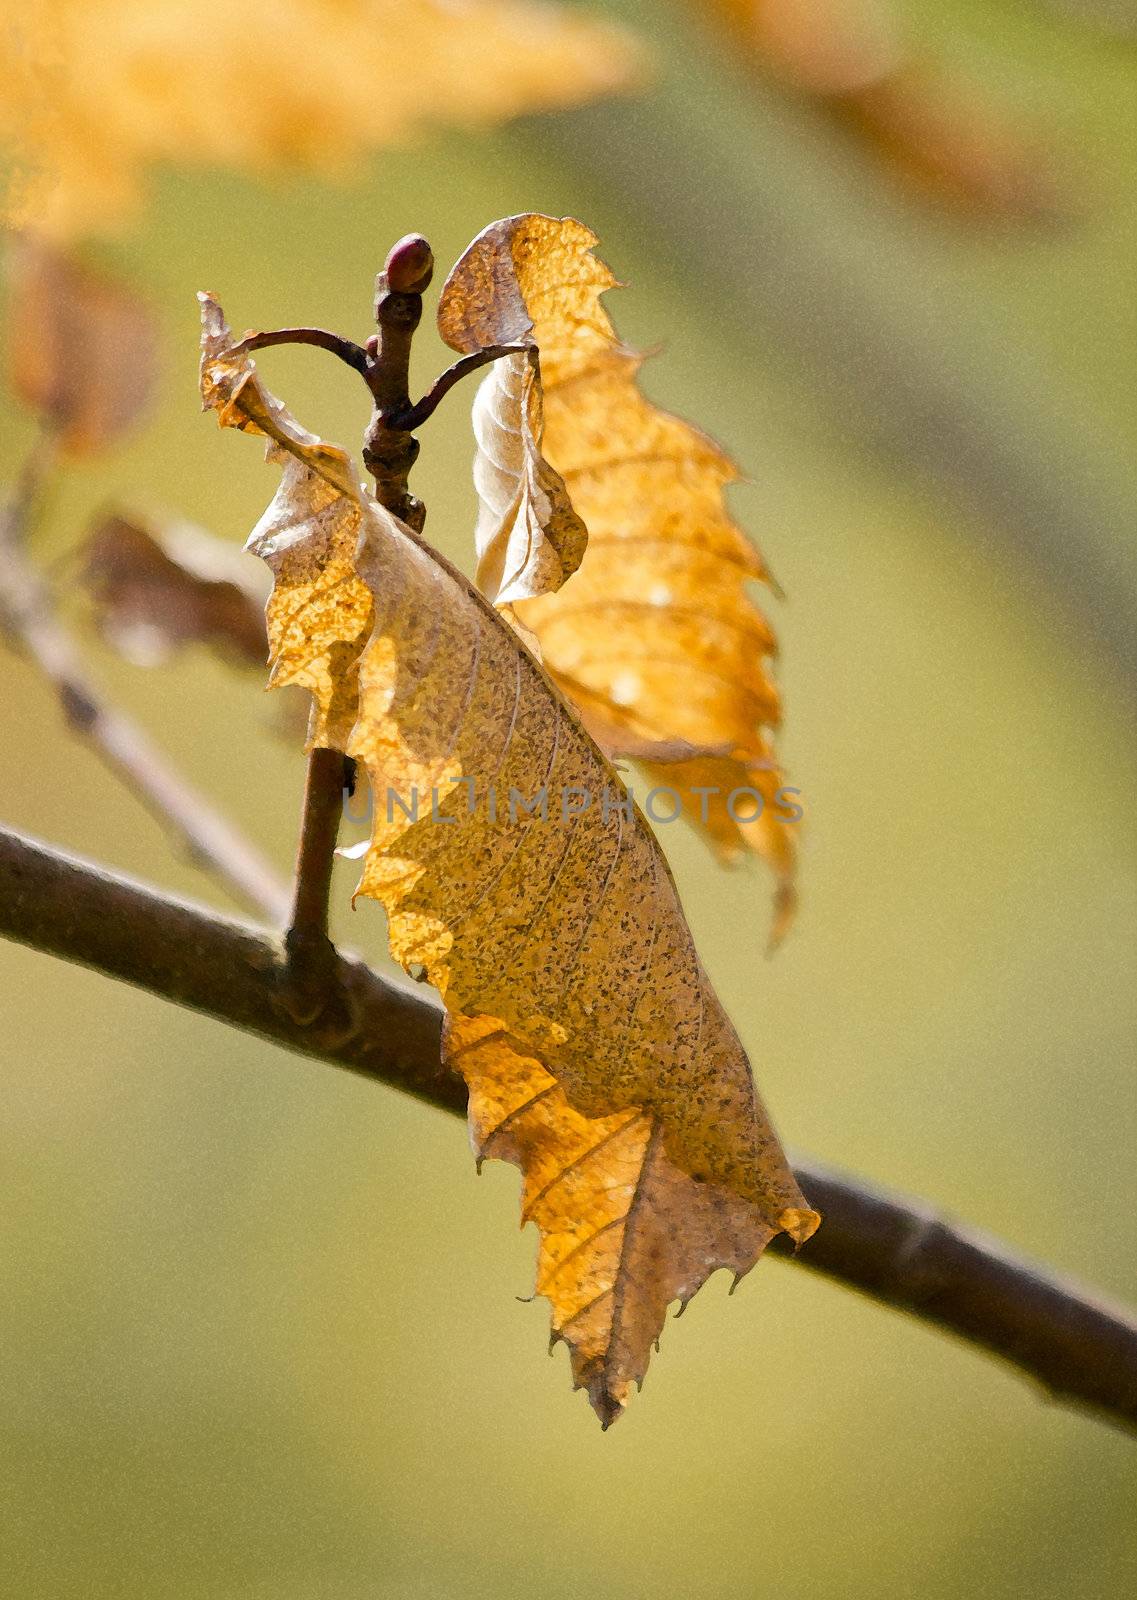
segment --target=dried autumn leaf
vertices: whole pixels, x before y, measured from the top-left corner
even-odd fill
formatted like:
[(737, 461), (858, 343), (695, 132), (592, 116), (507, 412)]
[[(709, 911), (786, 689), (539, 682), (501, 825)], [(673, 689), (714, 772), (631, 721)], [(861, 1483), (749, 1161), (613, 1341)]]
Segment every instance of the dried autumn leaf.
[(517, 0), (336, 0), (276, 0), (269, 25), (261, 11), (222, 0), (115, 0), (38, 0), (11, 15), (0, 61), (0, 143), (14, 151), (15, 180), (9, 183), (8, 220), (61, 237), (108, 230), (136, 209), (148, 170), (165, 163), (225, 166), (262, 175), (266, 168), (336, 177), (356, 174), (369, 151), (407, 143), (433, 125), (479, 126), (540, 109), (573, 105), (632, 86), (641, 77), (641, 55), (626, 32), (574, 10)]
[(261, 581), (262, 570), (241, 551), (197, 527), (178, 523), (159, 530), (140, 520), (115, 513), (102, 518), (82, 546), (79, 580), (93, 600), (99, 630), (122, 654), (139, 665), (152, 666), (168, 659), (179, 647), (199, 642), (242, 665), (264, 668), (267, 657), (264, 607), (270, 585)]
[[(779, 722), (781, 705), (767, 665), (775, 650), (774, 635), (746, 591), (749, 580), (770, 580), (761, 558), (730, 517), (722, 492), (739, 474), (719, 446), (693, 427), (650, 404), (637, 384), (642, 358), (619, 342), (599, 297), (617, 281), (592, 252), (596, 235), (574, 220), (527, 214), (494, 223), (479, 235), (451, 272), (439, 302), (441, 337), (462, 352), (527, 339), (539, 348), (544, 395), (544, 454), (561, 476), (588, 531), (588, 548), (578, 571), (562, 591), (516, 604), (518, 619), (539, 641), (545, 666), (605, 750), (644, 761), (652, 781), (675, 792), (724, 857), (751, 848), (769, 861), (780, 881), (775, 937), (784, 929), (792, 911), (796, 817), (779, 799), (785, 779), (776, 766), (768, 732)], [(754, 797), (729, 802), (736, 791), (750, 789), (762, 797), (761, 815)], [(676, 761), (677, 745), (690, 757)]]
[[(279, 492), (249, 542), (276, 575), (268, 613), (273, 683), (299, 683), (313, 691), (315, 739), (352, 755), (368, 771), (377, 815), (359, 889), (386, 907), (392, 952), (408, 971), (424, 972), (443, 994), (449, 1015), (448, 1058), (470, 1085), (471, 1127), (479, 1154), (513, 1160), (525, 1173), (525, 1213), (542, 1232), (538, 1288), (551, 1302), (554, 1334), (570, 1346), (574, 1376), (606, 1425), (621, 1413), (631, 1383), (641, 1381), (671, 1298), (687, 1299), (719, 1265), (743, 1274), (779, 1229), (803, 1241), (816, 1226), (757, 1098), (743, 1049), (702, 970), (659, 844), (626, 800), (618, 777), (510, 628), (474, 588), (361, 489), (350, 458), (301, 429), (263, 389), (247, 356), (226, 354), (230, 336), (215, 302), (204, 296), (203, 394), (223, 424), (267, 434), (283, 472)], [(418, 795), (428, 814), (408, 816)]]
[(310, 691), (314, 700), (310, 739), (314, 745), (343, 749), (358, 716), (357, 663), (374, 618), (370, 594), (355, 569), (353, 543), (363, 511), (358, 478), (346, 453), (304, 430), (260, 384), (252, 361), (227, 357), (233, 338), (218, 304), (211, 295), (201, 294), (202, 340), (201, 389), (205, 407), (218, 411), (219, 424), (266, 436), (279, 452), (269, 458), (303, 462), (312, 480), (305, 499), (312, 524), (307, 542), (293, 541), (291, 515), (285, 511), (280, 546), (288, 560), (285, 577), (286, 599), (279, 591), (281, 576), (274, 566), (274, 508), (266, 513), (248, 546), (272, 566), (279, 582), (266, 607), (272, 686), (294, 685)]
[(155, 330), (145, 305), (125, 287), (88, 269), (67, 255), (27, 236), (14, 238), (9, 249), (8, 363), (11, 385), (22, 400), (54, 426), (61, 448), (72, 455), (89, 455), (110, 445), (142, 416), (153, 395), (156, 364)]

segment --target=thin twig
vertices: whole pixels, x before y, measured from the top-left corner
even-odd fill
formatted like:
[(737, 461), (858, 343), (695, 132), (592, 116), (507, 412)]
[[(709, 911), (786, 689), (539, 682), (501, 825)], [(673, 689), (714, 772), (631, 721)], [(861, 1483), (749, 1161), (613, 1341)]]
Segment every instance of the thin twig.
[[(366, 348), (345, 337), (324, 329), (305, 327), (292, 327), (251, 333), (235, 343), (225, 354), (237, 355), (275, 346), (291, 344), (303, 344), (327, 350), (364, 376), (371, 385), (375, 377), (376, 359)], [(412, 432), (430, 417), (446, 394), (464, 377), (487, 364), (507, 356), (528, 351), (533, 347), (521, 344), (504, 344), (485, 348), (462, 357), (437, 378), (427, 393), (418, 402), (384, 416), (385, 425), (396, 431)]]
[(255, 332), (245, 336), (227, 351), (227, 355), (246, 353), (265, 348), (288, 344), (307, 344), (329, 351), (361, 374), (366, 375), (369, 363), (366, 350), (351, 340), (324, 329), (304, 327), (293, 327), (284, 329)]
[[(385, 980), (357, 960), (335, 953), (336, 983), (351, 998), (355, 1024), (351, 1032), (330, 1032), (323, 1019), (297, 1024), (278, 1004), (284, 956), (280, 943), (258, 929), (186, 903), (11, 832), (0, 830), (0, 935), (124, 981), (292, 1050), (387, 1084), (457, 1115), (465, 1111), (466, 1087), (440, 1064), (441, 1010), (429, 999)], [(803, 1191), (824, 1216), (823, 1226), (794, 1259), (885, 1303), (939, 1326), (1017, 1366), (1059, 1399), (1137, 1432), (1137, 1314), (1083, 1290), (917, 1202), (886, 1193), (807, 1158), (793, 1163)]]
[(159, 750), (132, 720), (103, 702), (90, 682), (75, 645), (53, 607), (50, 591), (24, 550), (25, 536), (40, 495), (52, 451), (41, 443), (29, 459), (12, 499), (0, 514), (0, 630), (24, 650), (54, 686), (70, 728), (89, 744), (113, 773), (179, 841), (196, 864), (214, 873), (238, 900), (282, 926), (288, 914), (289, 892), (269, 863), (218, 812), (174, 770)]
[(346, 759), (339, 751), (316, 747), (309, 754), (300, 837), (297, 855), (293, 903), (289, 931), (327, 938), (330, 891), (335, 846), (342, 812)]
[(335, 951), (328, 934), (330, 892), (348, 761), (339, 751), (317, 747), (309, 753), (291, 913), (285, 940), (287, 970), (284, 998), (295, 1021), (312, 1021), (338, 999), (335, 989)]
[(467, 375), (485, 365), (507, 356), (530, 351), (533, 347), (521, 344), (506, 344), (488, 347), (465, 356), (439, 375), (426, 395), (406, 410), (386, 418), (387, 426), (411, 433), (430, 417), (446, 394)]

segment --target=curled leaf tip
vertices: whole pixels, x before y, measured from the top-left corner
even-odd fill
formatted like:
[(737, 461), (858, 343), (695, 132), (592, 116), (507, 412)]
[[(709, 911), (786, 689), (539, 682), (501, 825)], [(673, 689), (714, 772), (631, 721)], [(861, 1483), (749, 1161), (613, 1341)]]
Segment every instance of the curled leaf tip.
[(476, 446), (474, 477), (480, 508), (475, 534), (478, 585), (490, 600), (502, 608), (558, 590), (581, 564), (587, 543), (587, 528), (572, 504), (565, 482), (543, 454), (544, 422), (541, 343), (535, 336), (532, 307), (555, 291), (563, 265), (554, 250), (505, 249), (509, 225), (526, 220), (517, 218), (493, 225), (470, 246), (449, 275), (440, 298), (438, 319), (441, 336), (454, 348), (467, 354), (507, 344), (528, 347), (495, 362), (477, 391), (472, 414)]
[(625, 1399), (620, 1398), (603, 1388), (589, 1389), (589, 1398), (593, 1408), (600, 1421), (602, 1431), (607, 1431), (623, 1415), (626, 1408)]
[(822, 1220), (820, 1214), (807, 1207), (786, 1208), (778, 1219), (780, 1228), (791, 1236), (798, 1248), (805, 1244), (817, 1230)]

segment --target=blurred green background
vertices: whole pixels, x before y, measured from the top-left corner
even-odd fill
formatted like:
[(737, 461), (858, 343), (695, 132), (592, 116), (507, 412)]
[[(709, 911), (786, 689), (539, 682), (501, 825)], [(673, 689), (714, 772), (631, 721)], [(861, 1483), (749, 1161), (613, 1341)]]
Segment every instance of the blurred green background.
[[(215, 288), (236, 327), (315, 322), (365, 336), (375, 269), (398, 234), (422, 229), (445, 264), (492, 218), (530, 208), (585, 217), (628, 290), (608, 301), (625, 338), (665, 351), (646, 371), (649, 392), (722, 438), (751, 477), (732, 500), (789, 595), (770, 609), (782, 641), (786, 758), (807, 805), (800, 921), (781, 953), (764, 960), (770, 888), (759, 867), (723, 872), (684, 829), (661, 830), (699, 946), (788, 1143), (961, 1212), (1052, 1265), (1132, 1298), (1137, 1197), (1137, 858), (1133, 819), (1134, 422), (1137, 52), (1040, 6), (912, 0), (902, 8), (914, 37), (1051, 138), (1078, 204), (1069, 221), (1031, 230), (953, 220), (895, 189), (835, 127), (739, 73), (730, 51), (685, 8), (608, 8), (649, 28), (661, 71), (645, 96), (383, 155), (343, 187), (166, 172), (140, 224), (102, 255), (149, 294), (161, 324), (166, 373), (157, 416), (126, 448), (59, 481), (41, 540), (54, 559), (106, 503), (183, 515), (241, 541), (276, 483), (256, 449), (198, 415), (194, 289)], [(44, 957), (3, 945), (1, 1543), (6, 1594), (208, 1600), (752, 1595), (767, 1600), (1115, 1600), (1137, 1583), (1133, 1442), (1043, 1401), (1021, 1380), (966, 1348), (781, 1261), (765, 1262), (731, 1303), (717, 1277), (664, 1339), (642, 1395), (603, 1437), (559, 1354), (545, 1360), (546, 1305), (528, 1303), (535, 1238), (516, 1232), (517, 1174), (492, 1163), (479, 1181), (456, 1121)], [(302, 772), (256, 689), (197, 653), (147, 674), (88, 643), (97, 676), (284, 868), (290, 860)], [(4, 821), (219, 905), (219, 890), (170, 855), (160, 831), (63, 730), (50, 694), (24, 664), (6, 658), (0, 812)], [(426, 426), (416, 482), (434, 542), (469, 571), (474, 512), (466, 393)], [(356, 379), (316, 352), (276, 350), (260, 366), (305, 424), (354, 447), (366, 420)], [(339, 867), (339, 932), (378, 961), (384, 939), (377, 907), (350, 911), (351, 864)], [(2, 455), (10, 475), (33, 437), (29, 418), (5, 402)], [(447, 361), (427, 318), (416, 357), (421, 382)]]

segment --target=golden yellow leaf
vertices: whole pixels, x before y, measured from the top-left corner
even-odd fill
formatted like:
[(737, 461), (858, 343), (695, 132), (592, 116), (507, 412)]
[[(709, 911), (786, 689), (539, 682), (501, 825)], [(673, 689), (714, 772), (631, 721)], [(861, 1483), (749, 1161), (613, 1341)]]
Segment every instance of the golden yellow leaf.
[(297, 0), (277, 0), (270, 14), (224, 0), (114, 0), (38, 0), (9, 17), (0, 64), (0, 142), (14, 153), (16, 175), (9, 192), (8, 219), (60, 236), (104, 231), (121, 223), (137, 204), (146, 170), (161, 163), (222, 165), (258, 174), (273, 168), (339, 177), (353, 174), (370, 150), (408, 142), (432, 124), (478, 126), (534, 110), (572, 105), (631, 86), (640, 75), (640, 56), (626, 32), (580, 12), (524, 0)]
[[(750, 580), (769, 580), (760, 556), (730, 518), (723, 491), (739, 474), (714, 441), (648, 402), (636, 382), (642, 359), (619, 341), (599, 297), (617, 281), (592, 252), (597, 237), (578, 221), (528, 214), (494, 223), (475, 239), (447, 279), (439, 305), (439, 329), (446, 342), (463, 351), (529, 339), (540, 351), (545, 413), (544, 454), (561, 476), (588, 531), (588, 547), (579, 569), (562, 591), (516, 604), (518, 619), (538, 638), (545, 666), (607, 751), (645, 761), (651, 782), (674, 791), (723, 856), (754, 849), (772, 865), (780, 883), (775, 936), (785, 927), (792, 909), (797, 814), (779, 798), (785, 781), (775, 764), (769, 732), (780, 720), (780, 702), (769, 669), (775, 637), (746, 590)], [(676, 746), (685, 747), (692, 759), (676, 762)]]
[(631, 1383), (641, 1379), (671, 1298), (687, 1299), (718, 1265), (743, 1274), (779, 1229), (803, 1241), (816, 1227), (755, 1092), (746, 1055), (700, 964), (665, 859), (605, 757), (505, 622), (473, 587), (361, 488), (348, 456), (301, 429), (261, 387), (248, 356), (224, 354), (228, 333), (216, 304), (204, 296), (203, 393), (222, 423), (267, 434), (283, 470), (279, 491), (249, 543), (273, 568), (276, 582), (268, 616), (274, 683), (303, 683), (315, 695), (315, 741), (346, 751), (367, 770), (375, 821), (359, 889), (386, 908), (391, 950), (406, 969), (436, 984), (451, 1016), (447, 1056), (471, 1086), (471, 1126), (480, 1152), (516, 1161), (525, 1171), (526, 1211), (542, 1232), (538, 1288), (552, 1303), (554, 1333), (570, 1345), (575, 1374), (605, 1425), (621, 1412)]
[(749, 1270), (773, 1234), (783, 1228), (803, 1242), (818, 1224), (798, 1194), (783, 1191), (787, 1206), (775, 1221), (731, 1186), (692, 1177), (672, 1159), (661, 1117), (635, 1107), (595, 1118), (578, 1113), (558, 1082), (536, 1058), (522, 1056), (494, 1019), (459, 1017), (450, 1028), (449, 1058), (469, 1084), (471, 1134), (478, 1160), (508, 1159), (523, 1171), (522, 1223), (535, 1222), (541, 1239), (535, 1289), (553, 1305), (552, 1339), (569, 1345), (575, 1385), (585, 1389), (604, 1426), (619, 1417), (632, 1381), (640, 1385), (671, 1300), (686, 1304), (714, 1269), (722, 1265), (740, 1276)]

